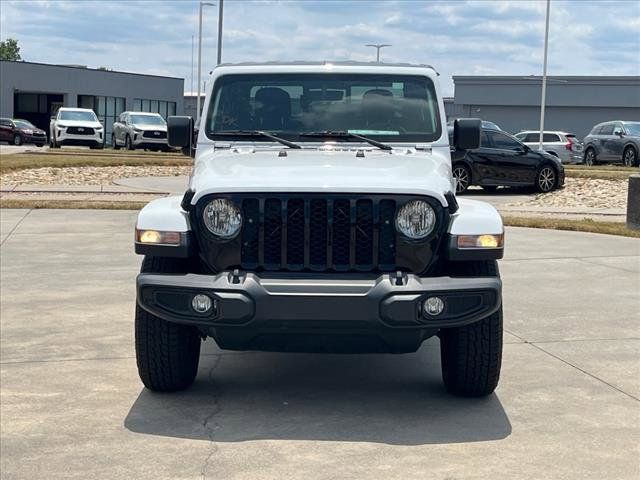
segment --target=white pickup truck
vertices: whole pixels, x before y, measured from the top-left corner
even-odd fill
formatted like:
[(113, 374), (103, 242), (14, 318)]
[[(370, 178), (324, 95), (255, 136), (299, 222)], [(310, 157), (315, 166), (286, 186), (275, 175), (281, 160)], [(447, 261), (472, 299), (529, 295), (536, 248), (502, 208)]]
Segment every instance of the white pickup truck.
[[(436, 71), (430, 66), (343, 63), (275, 64), (222, 65), (215, 69), (207, 94), (190, 185), (183, 196), (156, 199), (141, 210), (137, 219), (135, 251), (145, 256), (137, 283), (135, 330), (138, 371), (147, 389), (171, 392), (189, 387), (197, 375), (201, 339), (211, 336), (222, 349), (308, 352), (403, 353), (416, 351), (424, 340), (436, 334), (440, 338), (443, 382), (449, 393), (465, 396), (488, 396), (497, 387), (502, 357), (502, 315), (501, 282), (496, 261), (503, 256), (504, 232), (500, 215), (490, 204), (456, 198), (443, 102)], [(458, 149), (473, 149), (479, 146), (480, 120), (463, 118), (454, 124), (453, 141)], [(189, 117), (168, 118), (169, 145), (190, 150), (194, 125)]]
[(61, 107), (58, 111), (56, 116), (52, 117), (50, 123), (50, 148), (59, 148), (64, 145), (84, 146), (88, 146), (93, 149), (103, 149), (105, 140), (104, 135), (104, 128), (93, 111), (89, 109)]

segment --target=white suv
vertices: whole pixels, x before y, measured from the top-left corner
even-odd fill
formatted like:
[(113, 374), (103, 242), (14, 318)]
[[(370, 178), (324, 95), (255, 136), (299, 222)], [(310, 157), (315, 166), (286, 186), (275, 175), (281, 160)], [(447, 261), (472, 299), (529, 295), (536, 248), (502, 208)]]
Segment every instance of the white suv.
[[(136, 224), (135, 251), (145, 256), (137, 283), (135, 330), (137, 362), (140, 377), (149, 390), (172, 391), (188, 388), (196, 376), (202, 339), (213, 336), (220, 349), (360, 353), (406, 353), (416, 351), (427, 337), (439, 335), (444, 385), (452, 393), (465, 396), (490, 395), (498, 383), (502, 354), (502, 319), (501, 282), (496, 261), (503, 256), (504, 229), (500, 215), (490, 204), (456, 198), (443, 102), (435, 69), (428, 66), (349, 63), (223, 65), (215, 68), (205, 103), (192, 176), (185, 195), (154, 200), (140, 211)], [(480, 119), (458, 119), (453, 126), (453, 142), (458, 149), (478, 149), (480, 142)], [(169, 117), (169, 145), (190, 148), (194, 127), (190, 117)]]
[(113, 131), (111, 141), (114, 149), (118, 149), (121, 147), (131, 150), (141, 148), (155, 150), (168, 150), (167, 135), (167, 128), (165, 120), (158, 113), (136, 112), (123, 112), (118, 119), (113, 125)]
[[(542, 149), (548, 153), (559, 158), (563, 164), (574, 163), (582, 163), (582, 156), (583, 147), (582, 143), (576, 138), (575, 134), (562, 131), (544, 131)], [(534, 150), (538, 150), (539, 144), (539, 131), (523, 131), (513, 135), (519, 140), (526, 145)]]
[(51, 117), (50, 128), (50, 148), (58, 148), (64, 145), (87, 146), (93, 149), (102, 149), (104, 146), (104, 127), (99, 121), (93, 110), (80, 108), (73, 108), (63, 107), (58, 110), (56, 116)]

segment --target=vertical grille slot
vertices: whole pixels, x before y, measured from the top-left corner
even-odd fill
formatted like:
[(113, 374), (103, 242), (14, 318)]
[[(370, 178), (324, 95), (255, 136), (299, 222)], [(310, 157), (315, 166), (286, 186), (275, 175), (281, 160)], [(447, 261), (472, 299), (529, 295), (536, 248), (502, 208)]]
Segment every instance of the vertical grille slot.
[(270, 198), (265, 200), (264, 225), (264, 267), (268, 270), (275, 270), (280, 269), (281, 265), (282, 225), (282, 205), (279, 199)]
[(309, 263), (312, 270), (320, 271), (327, 269), (327, 250), (328, 228), (327, 205), (327, 201), (323, 199), (311, 199), (310, 204), (309, 237)]
[(258, 267), (259, 258), (258, 254), (259, 250), (259, 226), (260, 220), (259, 203), (258, 199), (252, 198), (247, 198), (242, 203), (243, 221), (241, 253), (242, 265), (243, 268), (252, 269)]
[(333, 231), (332, 240), (332, 260), (334, 269), (341, 271), (348, 270), (350, 266), (350, 248), (351, 226), (351, 210), (350, 201), (346, 199), (336, 199), (333, 203)]
[(302, 270), (304, 266), (305, 232), (305, 203), (303, 199), (291, 199), (287, 201), (286, 257), (287, 267), (292, 270)]
[(379, 230), (378, 265), (381, 270), (393, 270), (395, 266), (396, 247), (395, 242), (395, 219), (396, 201), (388, 199), (382, 199), (379, 204)]
[(356, 217), (355, 240), (355, 264), (357, 269), (362, 270), (368, 270), (372, 268), (374, 263), (373, 252), (374, 225), (373, 224), (373, 201), (366, 199), (356, 201)]

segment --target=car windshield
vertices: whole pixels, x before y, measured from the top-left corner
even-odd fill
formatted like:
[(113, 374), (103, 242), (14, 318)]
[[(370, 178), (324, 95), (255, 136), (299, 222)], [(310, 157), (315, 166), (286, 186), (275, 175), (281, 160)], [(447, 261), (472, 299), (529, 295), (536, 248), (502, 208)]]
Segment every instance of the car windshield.
[(83, 121), (97, 121), (97, 118), (94, 112), (90, 111), (60, 111), (60, 120)]
[(138, 124), (157, 125), (162, 126), (166, 125), (165, 121), (161, 116), (157, 115), (130, 115), (130, 123), (134, 124)]
[(14, 120), (14, 122), (15, 126), (19, 128), (30, 129), (37, 129), (34, 125), (29, 122), (25, 120)]
[[(230, 140), (229, 132), (256, 131), (267, 132), (292, 141), (319, 141), (312, 136), (304, 135), (313, 132), (343, 132), (335, 137), (327, 134), (326, 138), (337, 141), (357, 141), (356, 135), (392, 142), (427, 142), (439, 139), (441, 130), (438, 106), (434, 85), (428, 77), (413, 75), (373, 74), (345, 74), (333, 73), (313, 74), (294, 73), (290, 74), (254, 74), (222, 76), (216, 81), (206, 120), (206, 133), (209, 138)], [(247, 134), (237, 136), (237, 140), (246, 139)]]
[(629, 122), (631, 123), (626, 123), (624, 124), (625, 128), (629, 135), (640, 136), (640, 122), (632, 122), (634, 123)]

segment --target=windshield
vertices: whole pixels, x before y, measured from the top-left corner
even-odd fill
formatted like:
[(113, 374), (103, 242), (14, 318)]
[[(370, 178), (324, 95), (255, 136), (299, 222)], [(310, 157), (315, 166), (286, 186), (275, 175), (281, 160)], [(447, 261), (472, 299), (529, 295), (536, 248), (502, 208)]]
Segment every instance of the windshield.
[(626, 123), (624, 124), (625, 128), (629, 135), (640, 136), (640, 122), (634, 122), (632, 123)]
[(26, 129), (37, 129), (34, 125), (27, 121), (23, 120), (14, 120), (14, 123), (16, 127)]
[[(206, 121), (206, 135), (213, 139), (222, 139), (222, 132), (239, 131), (265, 131), (293, 141), (315, 141), (303, 134), (311, 132), (338, 131), (394, 142), (428, 142), (437, 140), (442, 133), (434, 85), (429, 78), (422, 76), (382, 74), (294, 74), (265, 74), (227, 75), (219, 78), (216, 82)], [(355, 139), (345, 135), (330, 140), (345, 141)], [(237, 136), (239, 141), (247, 136)], [(228, 134), (223, 138), (229, 140)]]
[(97, 118), (94, 112), (90, 111), (60, 111), (60, 120), (85, 121), (97, 121)]
[(130, 123), (135, 124), (139, 124), (156, 125), (163, 126), (166, 124), (164, 120), (161, 116), (157, 115), (130, 115)]

